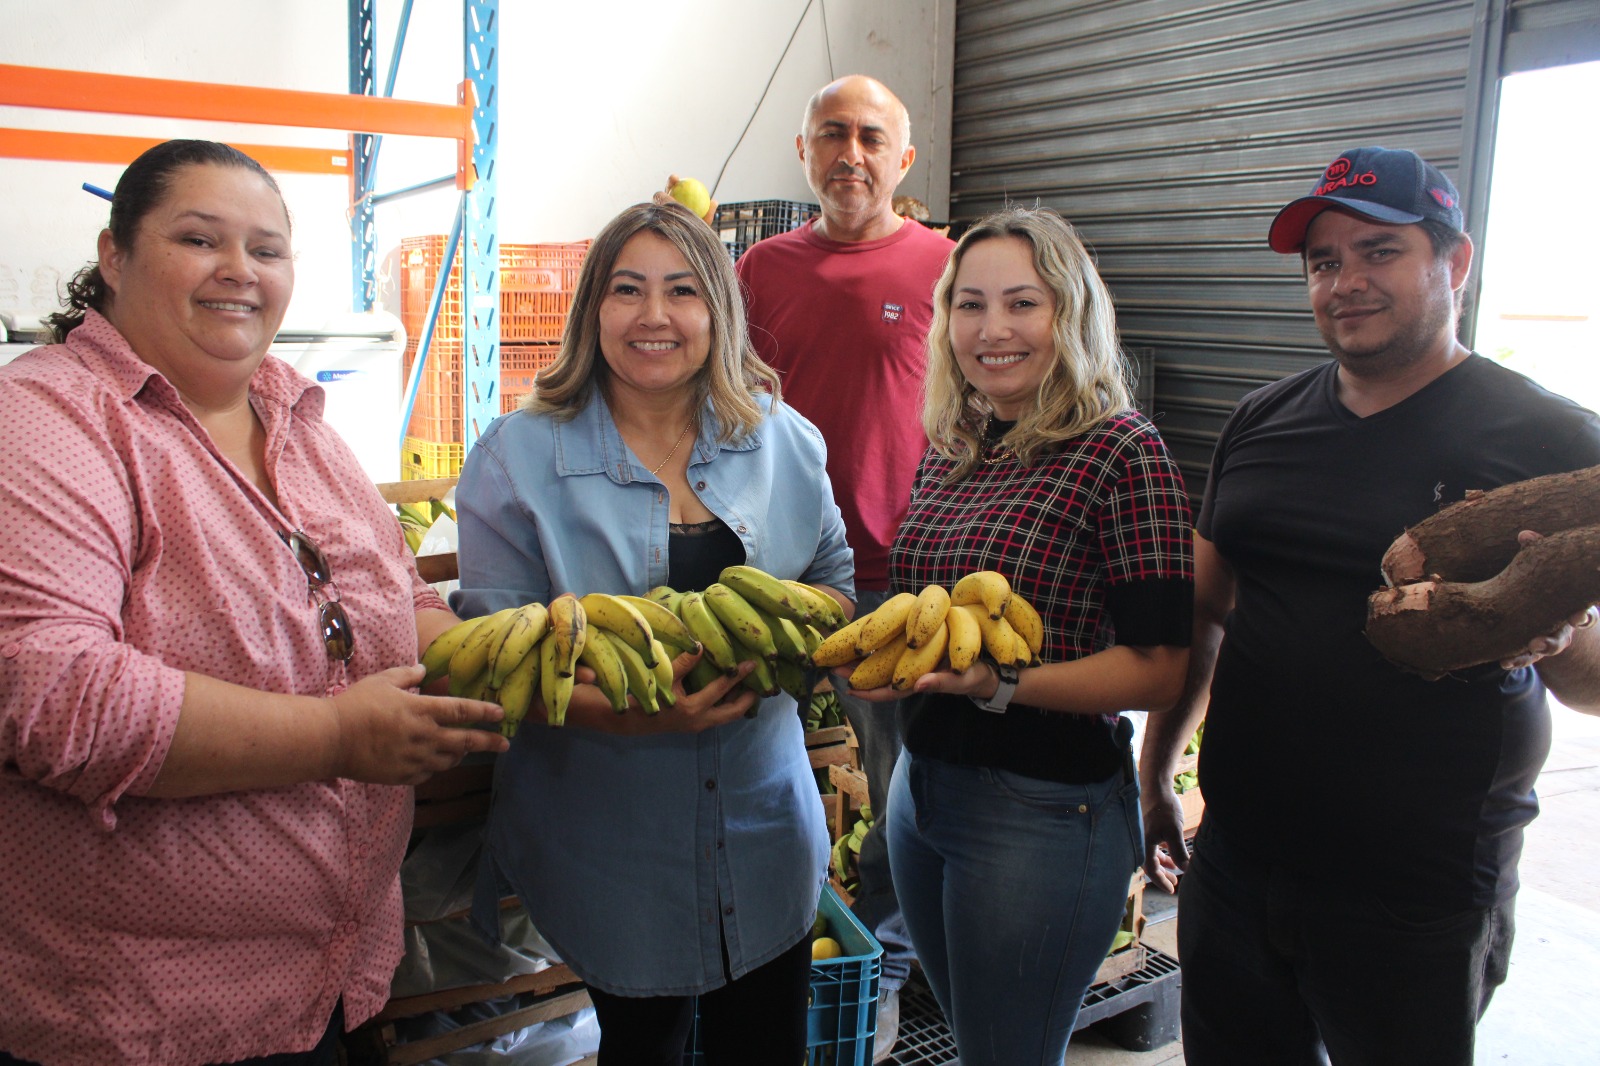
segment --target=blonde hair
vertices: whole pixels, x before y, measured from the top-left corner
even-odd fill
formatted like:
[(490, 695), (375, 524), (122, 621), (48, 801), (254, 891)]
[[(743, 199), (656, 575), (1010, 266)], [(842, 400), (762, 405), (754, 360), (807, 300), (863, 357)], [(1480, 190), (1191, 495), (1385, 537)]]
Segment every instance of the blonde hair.
[(710, 313), (711, 331), (709, 358), (693, 378), (695, 410), (710, 403), (722, 442), (738, 440), (752, 432), (763, 418), (756, 394), (770, 391), (774, 406), (781, 400), (778, 374), (757, 355), (748, 337), (743, 303), (729, 253), (715, 232), (680, 204), (639, 203), (624, 210), (599, 233), (586, 253), (556, 361), (540, 374), (522, 408), (568, 421), (592, 401), (595, 388), (611, 373), (600, 350), (599, 315), (613, 269), (624, 245), (639, 232), (651, 232), (669, 242), (684, 256)]
[(1050, 209), (1010, 206), (980, 220), (962, 235), (933, 292), (934, 314), (929, 334), (923, 425), (934, 449), (957, 462), (946, 483), (960, 480), (979, 464), (983, 424), (991, 412), (986, 399), (964, 378), (949, 339), (954, 281), (966, 251), (982, 241), (1011, 237), (1025, 241), (1032, 250), (1033, 266), (1054, 297), (1055, 314), (1052, 326), (1055, 358), (1040, 383), (1035, 402), (1025, 409), (1003, 442), (1025, 464), (1031, 464), (1043, 450), (1090, 431), (1111, 416), (1132, 407), (1128, 363), (1119, 342), (1111, 298), (1087, 249), (1070, 224)]

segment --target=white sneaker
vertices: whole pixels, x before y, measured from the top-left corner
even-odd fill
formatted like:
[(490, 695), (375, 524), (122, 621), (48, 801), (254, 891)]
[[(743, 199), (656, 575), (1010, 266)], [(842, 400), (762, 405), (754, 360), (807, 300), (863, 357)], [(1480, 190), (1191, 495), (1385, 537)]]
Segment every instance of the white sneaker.
[(877, 1024), (872, 1062), (876, 1064), (884, 1062), (891, 1054), (898, 1038), (900, 998), (898, 990), (890, 990), (882, 993), (879, 1001), (877, 1015)]

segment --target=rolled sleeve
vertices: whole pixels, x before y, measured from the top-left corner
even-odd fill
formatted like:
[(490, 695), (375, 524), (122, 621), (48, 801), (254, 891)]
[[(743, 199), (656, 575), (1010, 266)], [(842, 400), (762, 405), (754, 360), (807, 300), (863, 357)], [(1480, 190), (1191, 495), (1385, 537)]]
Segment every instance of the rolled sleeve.
[[(183, 697), (184, 675), (122, 642), (121, 606), (132, 576), (137, 515), (120, 462), (108, 442), (84, 429), (90, 414), (58, 401), (41, 404), (25, 384), (0, 409), (0, 450), (13, 457), (8, 492), (0, 495), (0, 529), (9, 544), (0, 575), (0, 759), (40, 785), (66, 792), (92, 808), (101, 824), (109, 828), (116, 822), (110, 808), (121, 795), (149, 788), (170, 745)], [(38, 439), (51, 439), (51, 448), (36, 447)]]

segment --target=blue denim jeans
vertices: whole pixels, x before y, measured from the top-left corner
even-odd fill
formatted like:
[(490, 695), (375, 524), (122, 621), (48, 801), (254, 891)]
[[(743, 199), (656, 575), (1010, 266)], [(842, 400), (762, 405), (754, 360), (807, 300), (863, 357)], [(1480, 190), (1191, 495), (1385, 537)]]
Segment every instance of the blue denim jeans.
[[(858, 740), (863, 771), (866, 775), (874, 825), (863, 841), (858, 860), (859, 886), (851, 911), (883, 946), (879, 988), (885, 992), (899, 989), (906, 981), (914, 954), (891, 875), (886, 833), (889, 784), (902, 748), (897, 722), (896, 703), (872, 703), (849, 696), (840, 685), (840, 701)], [(889, 597), (887, 591), (859, 591), (855, 617), (861, 617), (880, 606)]]
[(952, 1028), (961, 1061), (989, 1066), (1060, 1066), (1087, 987), (1110, 948), (1125, 909), (1131, 878), (1143, 857), (1138, 784), (1120, 772), (1104, 782), (1085, 785), (1060, 784), (989, 768), (956, 766), (904, 752), (895, 771), (890, 799), (889, 850), (906, 923), (930, 986)]
[(1505, 980), (1514, 932), (1514, 899), (1489, 909), (1430, 913), (1412, 906), (1402, 911), (1374, 896), (1298, 875), (1232, 848), (1209, 819), (1198, 831), (1192, 862), (1180, 882), (1178, 940), (1183, 972), (1181, 1020), (1186, 1061), (1194, 1066), (1418, 1066), (1472, 1066), (1475, 1028), (1496, 987)]

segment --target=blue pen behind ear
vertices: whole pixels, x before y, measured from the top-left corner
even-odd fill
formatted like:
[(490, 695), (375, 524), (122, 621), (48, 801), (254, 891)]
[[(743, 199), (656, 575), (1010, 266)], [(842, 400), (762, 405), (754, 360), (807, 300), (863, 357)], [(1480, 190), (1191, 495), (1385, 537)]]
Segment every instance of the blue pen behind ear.
[(87, 191), (108, 201), (113, 201), (113, 193), (84, 181), (82, 188)]

